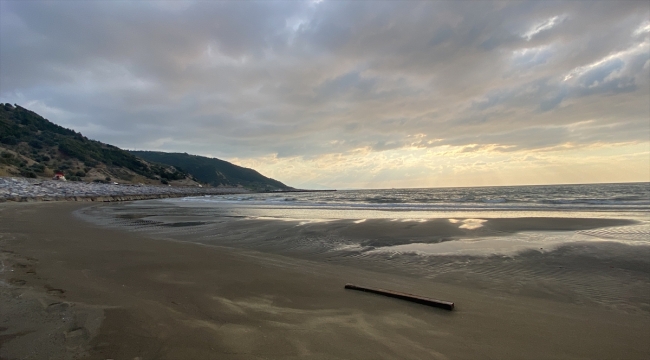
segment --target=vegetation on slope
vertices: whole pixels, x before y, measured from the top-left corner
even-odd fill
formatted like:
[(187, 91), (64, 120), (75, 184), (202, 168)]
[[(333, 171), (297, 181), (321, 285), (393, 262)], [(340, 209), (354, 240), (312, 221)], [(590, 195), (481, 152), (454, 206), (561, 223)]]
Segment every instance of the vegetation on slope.
[[(85, 180), (110, 181), (114, 178), (122, 181), (167, 183), (174, 180), (185, 180), (189, 174), (178, 168), (165, 165), (148, 163), (128, 152), (113, 146), (89, 139), (79, 133), (52, 123), (35, 113), (17, 105), (0, 104), (0, 169), (7, 175), (17, 175), (29, 177), (50, 176), (56, 171), (63, 171), (69, 180)], [(94, 176), (87, 176), (90, 172)]]
[(252, 169), (241, 167), (220, 159), (204, 157), (185, 153), (171, 153), (147, 151), (131, 151), (131, 153), (145, 160), (182, 168), (189, 172), (198, 180), (214, 186), (225, 185), (241, 185), (258, 190), (286, 190), (291, 188), (276, 180), (264, 176)]

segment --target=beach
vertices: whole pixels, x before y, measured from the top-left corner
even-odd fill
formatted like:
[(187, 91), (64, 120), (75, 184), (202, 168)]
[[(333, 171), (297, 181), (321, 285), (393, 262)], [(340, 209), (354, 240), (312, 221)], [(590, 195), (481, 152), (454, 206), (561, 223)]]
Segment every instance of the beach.
[[(250, 249), (185, 242), (168, 236), (166, 240), (142, 232), (98, 226), (75, 215), (90, 205), (73, 203), (1, 204), (0, 209), (0, 246), (3, 268), (0, 356), (4, 359), (79, 358), (112, 359), (293, 359), (536, 359), (640, 359), (649, 357), (650, 314), (645, 306), (647, 299), (620, 294), (625, 306), (591, 303), (567, 296), (535, 296), (548, 293), (553, 283), (530, 281), (520, 293), (478, 286), (473, 281), (441, 281), (333, 261), (321, 261)], [(455, 302), (454, 312), (344, 289), (347, 283), (391, 289)], [(621, 263), (606, 264), (603, 271), (629, 273)], [(648, 283), (641, 278), (635, 285), (642, 294)], [(514, 281), (495, 273), (501, 283)]]

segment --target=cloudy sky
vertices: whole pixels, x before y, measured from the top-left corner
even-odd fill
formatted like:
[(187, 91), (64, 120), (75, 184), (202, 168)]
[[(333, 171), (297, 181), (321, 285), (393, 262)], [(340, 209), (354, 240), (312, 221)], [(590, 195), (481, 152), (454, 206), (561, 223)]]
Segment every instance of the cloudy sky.
[(0, 102), (16, 103), (86, 136), (124, 148), (184, 152), (221, 158), (254, 169), (295, 187), (375, 188), (638, 181), (650, 181), (650, 3), (646, 1), (505, 1), (412, 1), (227, 1), (223, 2), (191, 1), (1, 1), (0, 6)]

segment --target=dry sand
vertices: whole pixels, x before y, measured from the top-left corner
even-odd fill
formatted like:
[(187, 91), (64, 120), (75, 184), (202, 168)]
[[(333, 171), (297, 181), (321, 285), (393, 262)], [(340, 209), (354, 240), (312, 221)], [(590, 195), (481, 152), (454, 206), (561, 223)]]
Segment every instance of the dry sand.
[[(256, 252), (150, 239), (137, 233), (103, 229), (75, 218), (70, 212), (86, 205), (69, 203), (45, 203), (37, 204), (4, 204), (0, 206), (0, 280), (0, 358), (8, 359), (314, 359), (650, 359), (650, 314), (643, 311), (627, 311), (538, 298), (401, 276)], [(456, 302), (453, 312), (343, 289), (346, 282), (410, 292)]]

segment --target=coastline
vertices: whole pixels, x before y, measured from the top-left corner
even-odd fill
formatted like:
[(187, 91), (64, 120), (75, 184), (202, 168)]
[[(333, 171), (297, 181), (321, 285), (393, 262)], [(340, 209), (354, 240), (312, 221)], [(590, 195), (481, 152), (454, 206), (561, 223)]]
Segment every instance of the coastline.
[[(650, 328), (650, 314), (592, 306), (584, 306), (569, 299), (558, 301), (392, 274), (241, 249), (151, 239), (143, 234), (99, 227), (76, 218), (71, 212), (91, 205), (61, 202), (36, 204), (0, 203), (0, 249), (3, 263), (1, 297), (3, 309), (0, 337), (0, 358), (66, 358), (83, 357), (91, 359), (207, 358), (240, 359), (280, 358), (389, 359), (558, 358), (577, 359), (646, 358), (650, 353), (646, 337)], [(348, 282), (418, 294), (456, 302), (456, 310), (449, 312), (362, 293), (346, 292), (342, 287)], [(552, 284), (532, 284), (529, 292)], [(39, 342), (44, 353), (29, 346)]]
[(138, 195), (113, 195), (91, 196), (26, 196), (20, 196), (4, 198), (0, 198), (0, 203), (5, 202), (53, 202), (57, 201), (62, 202), (119, 202), (145, 200), (173, 198), (178, 198), (201, 195), (219, 195), (230, 194), (230, 193), (214, 191), (216, 192), (208, 192), (199, 194), (195, 193), (154, 194)]
[[(202, 188), (187, 186), (165, 186), (124, 184), (120, 185), (87, 183), (88, 182), (65, 182), (53, 180), (35, 180), (26, 178), (0, 177), (0, 202), (47, 202), (58, 201), (115, 202), (175, 198), (194, 196), (240, 194), (253, 193), (249, 190), (241, 187), (208, 187)], [(328, 192), (337, 190), (315, 190), (294, 189), (286, 190), (255, 192), (256, 193), (294, 193), (317, 192)]]
[(249, 193), (249, 190), (238, 187), (219, 187), (215, 188), (209, 187), (204, 188), (194, 187), (181, 187), (171, 186), (102, 184), (81, 182), (72, 182), (52, 180), (41, 180), (22, 178), (0, 177), (0, 202), (41, 202), (64, 201), (78, 201), (105, 202), (128, 201), (210, 195)]

